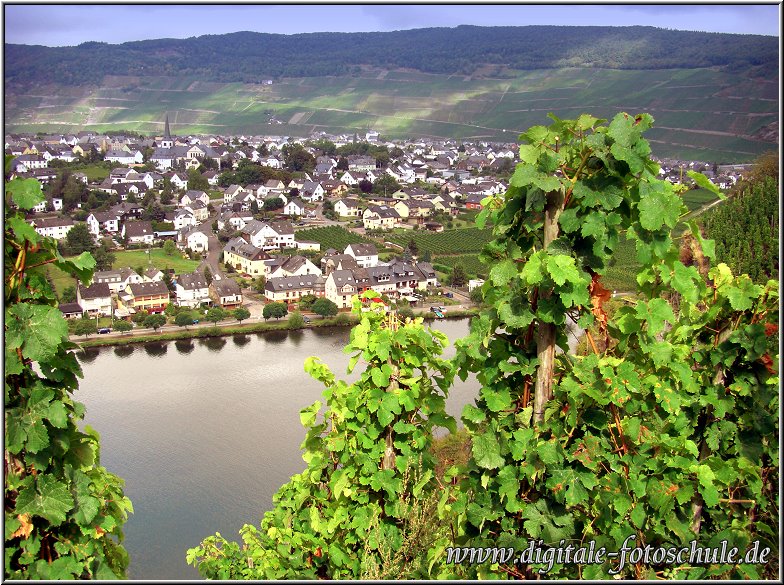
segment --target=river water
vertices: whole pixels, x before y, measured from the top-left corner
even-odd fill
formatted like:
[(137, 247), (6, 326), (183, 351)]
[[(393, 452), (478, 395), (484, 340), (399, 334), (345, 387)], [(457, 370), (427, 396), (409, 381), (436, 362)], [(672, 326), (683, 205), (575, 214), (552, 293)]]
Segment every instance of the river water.
[[(287, 332), (274, 332), (197, 340), (184, 340), (91, 350), (78, 354), (85, 374), (75, 398), (87, 406), (86, 420), (101, 436), (101, 464), (126, 481), (125, 494), (132, 499), (135, 511), (125, 525), (125, 545), (131, 557), (129, 572), (130, 579), (199, 579), (198, 572), (185, 563), (185, 551), (217, 531), (230, 540), (239, 540), (238, 531), (245, 522), (258, 525), (264, 512), (271, 507), (273, 493), (292, 476), (305, 468), (299, 449), (305, 433), (299, 421), (299, 410), (322, 398), (323, 386), (304, 373), (303, 362), (311, 354), (320, 357), (338, 377), (353, 382), (362, 370), (362, 361), (352, 375), (345, 375), (348, 357), (342, 350), (348, 340), (349, 328), (326, 328)], [(447, 402), (447, 411), (458, 419), (463, 405), (473, 401), (479, 388), (475, 380), (461, 382), (458, 377)], [(468, 334), (468, 319), (435, 322), (435, 327), (447, 335), (451, 342)], [(451, 357), (455, 350), (450, 346), (444, 356)]]

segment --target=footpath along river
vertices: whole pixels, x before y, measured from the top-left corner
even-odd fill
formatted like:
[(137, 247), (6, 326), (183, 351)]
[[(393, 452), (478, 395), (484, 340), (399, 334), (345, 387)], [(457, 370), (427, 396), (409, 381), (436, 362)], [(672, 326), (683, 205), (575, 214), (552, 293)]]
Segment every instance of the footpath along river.
[[(126, 481), (126, 495), (130, 497), (135, 509), (125, 526), (125, 545), (131, 557), (129, 579), (199, 579), (197, 571), (185, 563), (185, 551), (216, 531), (235, 541), (243, 523), (257, 524), (271, 506), (273, 493), (292, 475), (304, 469), (299, 447), (304, 437), (298, 411), (321, 398), (323, 386), (309, 377), (302, 367), (307, 356), (319, 356), (339, 378), (353, 382), (361, 370), (361, 361), (353, 375), (345, 375), (348, 356), (342, 352), (349, 336), (349, 328), (310, 329), (91, 349), (78, 355), (85, 375), (75, 396), (88, 407), (85, 422), (101, 433), (101, 463)], [(463, 405), (472, 402), (478, 391), (477, 381), (470, 379), (464, 383), (457, 379), (447, 402), (447, 411), (458, 419)], [(446, 334), (451, 342), (468, 334), (468, 319), (436, 321), (433, 326)], [(451, 345), (444, 356), (455, 355)]]

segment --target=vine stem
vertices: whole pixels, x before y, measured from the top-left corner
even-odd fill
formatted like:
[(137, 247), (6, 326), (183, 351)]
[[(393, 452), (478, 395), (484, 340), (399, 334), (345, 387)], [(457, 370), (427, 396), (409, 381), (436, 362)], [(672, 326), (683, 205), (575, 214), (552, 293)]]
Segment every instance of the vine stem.
[[(556, 331), (554, 324), (540, 322), (536, 335), (538, 364), (535, 388), (534, 405), (534, 423), (541, 423), (544, 418), (544, 404), (552, 398), (553, 373), (554, 369)], [(563, 209), (564, 197), (563, 193), (560, 189), (547, 194), (547, 200), (545, 210), (543, 241), (545, 250), (557, 238), (559, 233), (558, 218)], [(540, 296), (544, 299), (551, 297), (552, 291), (543, 291)]]

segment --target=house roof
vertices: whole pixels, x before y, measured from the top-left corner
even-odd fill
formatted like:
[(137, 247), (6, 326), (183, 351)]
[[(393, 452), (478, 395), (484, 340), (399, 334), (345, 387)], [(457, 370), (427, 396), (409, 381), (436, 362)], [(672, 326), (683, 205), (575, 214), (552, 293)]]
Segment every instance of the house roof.
[(241, 289), (235, 280), (228, 278), (223, 278), (219, 280), (213, 280), (210, 286), (219, 296), (228, 296), (241, 294)]
[(228, 242), (224, 248), (224, 252), (228, 251), (244, 258), (250, 261), (261, 261), (269, 259), (271, 257), (262, 250), (245, 241), (241, 238), (234, 238)]
[(38, 218), (33, 220), (33, 225), (37, 228), (57, 227), (64, 226), (71, 226), (75, 225), (73, 220), (69, 218)]
[(141, 220), (137, 221), (129, 221), (124, 224), (125, 230), (125, 234), (128, 238), (149, 236), (154, 234), (151, 221), (146, 221)]
[(354, 257), (359, 256), (377, 256), (378, 252), (376, 246), (371, 243), (355, 243), (347, 245), (345, 250), (345, 254), (353, 255)]
[(79, 303), (73, 302), (75, 303), (64, 303), (59, 305), (58, 308), (63, 314), (67, 314), (82, 313), (83, 309)]
[(303, 275), (301, 276), (295, 276), (276, 278), (267, 280), (265, 286), (265, 290), (269, 290), (273, 292), (277, 292), (289, 290), (312, 289), (317, 290), (323, 290), (325, 279), (319, 275)]
[(203, 274), (196, 272), (188, 274), (183, 274), (177, 278), (177, 286), (189, 290), (208, 288), (209, 284)]
[(108, 283), (104, 282), (102, 283), (94, 283), (87, 287), (80, 284), (79, 287), (79, 296), (83, 299), (87, 300), (110, 297), (111, 293)]
[(166, 285), (163, 281), (156, 281), (152, 282), (132, 283), (127, 286), (134, 297), (150, 295), (163, 295), (168, 296), (169, 291)]

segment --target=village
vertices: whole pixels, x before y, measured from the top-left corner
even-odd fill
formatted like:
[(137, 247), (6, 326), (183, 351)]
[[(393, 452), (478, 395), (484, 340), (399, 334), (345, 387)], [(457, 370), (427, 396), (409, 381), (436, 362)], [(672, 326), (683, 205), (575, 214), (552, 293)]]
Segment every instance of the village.
[[(146, 250), (147, 266), (99, 266), (90, 285), (76, 284), (74, 299), (61, 299), (60, 308), (66, 318), (101, 317), (144, 324), (140, 316), (164, 314), (172, 318), (178, 308), (204, 311), (213, 306), (228, 312), (244, 307), (259, 320), (267, 304), (282, 304), (286, 310), (276, 316), (300, 309), (309, 311), (315, 299), (329, 300), (327, 315), (350, 309), (352, 296), (371, 289), (396, 306), (422, 306), (422, 299), (437, 296), (430, 305), (443, 312), (443, 300), (459, 299), (470, 305), (469, 294), (484, 282), (437, 271), (427, 257), (421, 258), (417, 250), (389, 241), (385, 235), (401, 231), (438, 233), (471, 223), (486, 197), (504, 193), (517, 160), (517, 145), (449, 140), (382, 141), (377, 131), (361, 135), (316, 135), (306, 139), (276, 136), (174, 136), (167, 115), (162, 136), (148, 138), (133, 134), (6, 135), (5, 154), (13, 157), (11, 170), (16, 176), (39, 180), (47, 197), (27, 219), (37, 232), (65, 243), (74, 228), (88, 232), (93, 245), (107, 251)], [(676, 184), (689, 181), (685, 170), (701, 171), (723, 190), (732, 186), (745, 170), (744, 165), (723, 165), (691, 161), (661, 160), (661, 175)], [(180, 273), (152, 264), (150, 250), (164, 248), (174, 254), (178, 255), (199, 262), (193, 271)], [(315, 226), (334, 226), (355, 237), (346, 246), (330, 246), (307, 237)], [(105, 178), (88, 177), (85, 163), (104, 167)], [(324, 153), (350, 144), (364, 154)], [(248, 177), (285, 176), (292, 178), (249, 182)], [(65, 188), (53, 189), (52, 182), (65, 182)]]

